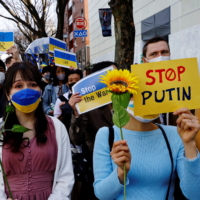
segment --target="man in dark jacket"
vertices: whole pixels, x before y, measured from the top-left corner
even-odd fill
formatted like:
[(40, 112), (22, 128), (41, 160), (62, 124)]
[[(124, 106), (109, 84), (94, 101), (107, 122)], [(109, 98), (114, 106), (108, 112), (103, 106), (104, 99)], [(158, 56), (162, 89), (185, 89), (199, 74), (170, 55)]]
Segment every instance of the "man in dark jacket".
[[(112, 106), (108, 105), (104, 106), (80, 115), (78, 115), (75, 105), (82, 100), (79, 94), (73, 94), (69, 99), (68, 103), (71, 107), (73, 111), (71, 117), (71, 124), (69, 130), (70, 137), (72, 142), (77, 146), (82, 146), (82, 151), (83, 155), (82, 160), (84, 159), (88, 165), (85, 169), (83, 179), (80, 179), (80, 175), (79, 171), (75, 172), (75, 179), (78, 181), (75, 181), (74, 191), (72, 193), (72, 200), (81, 200), (90, 199), (94, 200), (97, 199), (94, 194), (93, 183), (94, 179), (93, 174), (93, 160), (92, 162), (94, 142), (96, 134), (99, 129), (104, 126), (111, 127), (113, 126), (112, 117)], [(100, 70), (113, 65), (116, 69), (116, 64), (112, 62), (102, 62), (94, 65), (92, 72), (93, 73)], [(84, 162), (79, 164), (84, 166)]]

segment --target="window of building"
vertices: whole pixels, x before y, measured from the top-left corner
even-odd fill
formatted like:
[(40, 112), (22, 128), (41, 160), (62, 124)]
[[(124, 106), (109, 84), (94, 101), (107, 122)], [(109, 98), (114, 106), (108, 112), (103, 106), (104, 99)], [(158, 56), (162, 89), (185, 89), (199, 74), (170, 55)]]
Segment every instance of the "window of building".
[(145, 41), (146, 41), (156, 36), (160, 36), (165, 38), (166, 39), (167, 39), (169, 34), (171, 33), (170, 28), (170, 7), (169, 7), (165, 9), (146, 19), (141, 22), (142, 24), (141, 28), (142, 36), (142, 40)]

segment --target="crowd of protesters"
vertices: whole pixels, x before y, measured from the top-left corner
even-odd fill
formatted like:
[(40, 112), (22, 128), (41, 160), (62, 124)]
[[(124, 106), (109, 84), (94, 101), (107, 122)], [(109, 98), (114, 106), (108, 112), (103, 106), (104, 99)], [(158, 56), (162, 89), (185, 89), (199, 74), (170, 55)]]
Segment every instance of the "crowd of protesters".
[[(126, 196), (127, 200), (166, 200), (181, 199), (199, 200), (200, 194), (200, 157), (198, 149), (200, 142), (196, 136), (200, 128), (198, 117), (191, 111), (186, 108), (179, 109), (173, 113), (159, 114), (151, 118), (135, 116), (131, 109), (134, 104), (134, 95), (130, 100), (127, 110), (130, 116), (130, 121), (123, 128), (125, 140), (120, 140), (120, 131), (118, 127), (113, 125), (112, 117), (113, 113), (112, 104), (106, 105), (83, 114), (79, 115), (76, 109), (76, 104), (83, 101), (79, 93), (72, 94), (72, 86), (83, 78), (83, 72), (78, 69), (68, 69), (56, 66), (45, 66), (40, 73), (38, 67), (26, 62), (22, 62), (16, 47), (11, 47), (7, 53), (12, 55), (7, 58), (5, 63), (0, 60), (0, 128), (4, 128), (1, 140), (0, 156), (13, 196), (13, 200), (75, 200), (98, 199), (102, 200), (123, 199), (124, 173), (124, 162), (128, 173), (126, 179), (127, 189)], [(155, 37), (148, 41), (143, 48), (143, 63), (170, 60), (170, 48), (166, 40), (160, 37)], [(6, 186), (2, 171), (0, 171), (0, 200), (10, 200), (9, 188)], [(117, 70), (118, 64), (108, 61), (94, 64), (91, 74), (112, 65)], [(22, 133), (12, 132), (12, 126), (18, 124), (30, 129), (26, 132)], [(7, 116), (6, 109), (7, 104), (15, 107), (15, 111)]]

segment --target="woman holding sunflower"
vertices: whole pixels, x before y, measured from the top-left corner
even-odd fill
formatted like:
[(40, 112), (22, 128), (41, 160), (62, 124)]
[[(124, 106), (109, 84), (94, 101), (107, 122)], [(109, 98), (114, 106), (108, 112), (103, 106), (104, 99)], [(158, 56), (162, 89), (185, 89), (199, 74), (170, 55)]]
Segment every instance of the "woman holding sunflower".
[(177, 174), (180, 179), (181, 190), (188, 199), (198, 200), (200, 195), (200, 158), (198, 150), (196, 148), (195, 138), (200, 126), (197, 118), (185, 107), (174, 112), (174, 115), (179, 115), (177, 122), (177, 127), (152, 124), (152, 120), (160, 116), (159, 115), (145, 116), (134, 116), (134, 103), (130, 93), (136, 93), (138, 80), (127, 70), (114, 70), (109, 72), (100, 79), (104, 83), (108, 86), (108, 90), (113, 93), (112, 98), (114, 112), (113, 119), (114, 139), (112, 147), (110, 140), (111, 131), (106, 127), (101, 128), (98, 132), (96, 137), (94, 151), (94, 175), (95, 177), (94, 188), (96, 196), (101, 200), (123, 199), (132, 200), (144, 200), (148, 199), (159, 200), (166, 199), (173, 200), (174, 184)]

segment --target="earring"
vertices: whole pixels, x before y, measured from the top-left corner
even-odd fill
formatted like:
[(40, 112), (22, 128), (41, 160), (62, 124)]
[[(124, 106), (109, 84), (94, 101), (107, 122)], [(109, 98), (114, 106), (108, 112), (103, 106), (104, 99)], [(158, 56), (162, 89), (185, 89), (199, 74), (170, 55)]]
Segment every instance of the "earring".
[(11, 106), (11, 100), (9, 100), (8, 105)]

